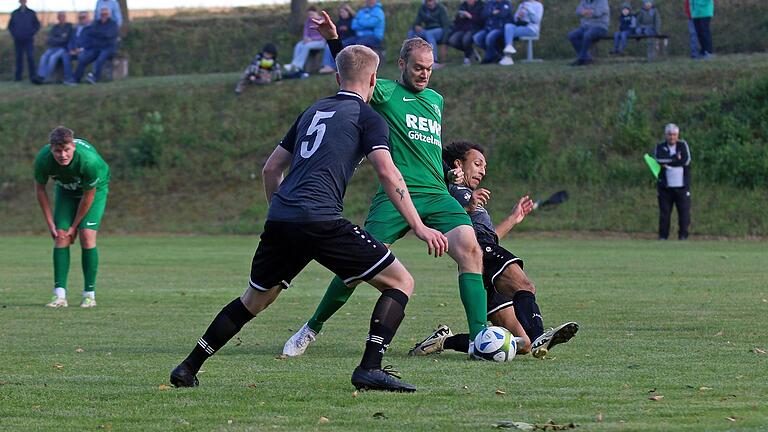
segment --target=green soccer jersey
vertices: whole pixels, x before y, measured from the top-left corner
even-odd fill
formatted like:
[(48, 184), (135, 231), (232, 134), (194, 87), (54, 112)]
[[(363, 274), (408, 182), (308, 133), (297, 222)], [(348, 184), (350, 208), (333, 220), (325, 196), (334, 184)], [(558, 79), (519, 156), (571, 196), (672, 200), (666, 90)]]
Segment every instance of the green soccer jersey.
[[(405, 182), (411, 193), (448, 194), (443, 174), (441, 131), (443, 98), (439, 93), (428, 88), (415, 94), (397, 81), (378, 79), (370, 105), (387, 121), (390, 132), (390, 147), (393, 160), (403, 176)], [(378, 194), (384, 193), (380, 186)]]
[(46, 185), (49, 178), (53, 179), (57, 186), (68, 192), (81, 193), (86, 190), (107, 188), (110, 177), (110, 172), (108, 164), (103, 160), (94, 147), (84, 140), (74, 139), (76, 147), (72, 160), (67, 166), (63, 166), (56, 162), (50, 150), (50, 145), (45, 145), (40, 151), (35, 159), (34, 166), (34, 175), (36, 183)]

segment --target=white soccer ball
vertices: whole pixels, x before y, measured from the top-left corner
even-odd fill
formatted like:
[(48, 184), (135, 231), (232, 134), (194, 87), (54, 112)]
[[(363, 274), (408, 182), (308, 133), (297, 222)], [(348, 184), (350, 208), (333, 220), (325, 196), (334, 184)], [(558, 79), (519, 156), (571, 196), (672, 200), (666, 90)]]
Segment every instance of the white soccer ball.
[(484, 329), (477, 335), (474, 341), (474, 355), (479, 358), (490, 361), (503, 362), (510, 361), (515, 357), (517, 349), (517, 344), (511, 333), (507, 329), (497, 326), (492, 326)]

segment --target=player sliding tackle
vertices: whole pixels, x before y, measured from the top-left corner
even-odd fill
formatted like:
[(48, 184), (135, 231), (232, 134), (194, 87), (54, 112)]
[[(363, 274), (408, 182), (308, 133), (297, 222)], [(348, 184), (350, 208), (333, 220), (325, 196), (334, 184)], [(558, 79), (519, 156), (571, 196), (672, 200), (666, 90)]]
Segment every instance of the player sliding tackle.
[[(402, 173), (415, 207), (425, 224), (445, 234), (450, 246), (448, 253), (459, 266), (458, 282), (460, 296), (466, 312), (470, 337), (474, 337), (486, 325), (486, 295), (482, 280), (482, 253), (473, 231), (471, 221), (466, 212), (448, 193), (443, 172), (441, 140), (443, 97), (427, 87), (432, 73), (433, 59), (432, 47), (423, 39), (413, 38), (403, 42), (398, 62), (401, 75), (398, 81), (378, 80), (371, 101), (371, 107), (384, 117), (389, 127), (392, 158)], [(325, 323), (349, 298), (353, 291), (338, 274), (330, 285), (311, 319), (285, 343), (283, 353), (290, 356), (301, 356)], [(364, 228), (385, 245), (390, 245), (407, 233), (409, 226), (406, 220), (399, 214), (382, 187), (373, 198)], [(319, 30), (328, 41), (332, 54), (336, 54), (341, 46), (333, 23), (324, 11), (321, 19), (315, 20)]]
[[(519, 343), (518, 353), (532, 352), (535, 357), (543, 357), (552, 346), (569, 341), (578, 330), (578, 323), (568, 322), (544, 333), (542, 316), (535, 297), (536, 289), (523, 270), (523, 261), (500, 245), (499, 240), (524, 219), (534, 208), (534, 202), (527, 196), (522, 197), (509, 215), (494, 227), (489, 214), (484, 207), (490, 198), (490, 190), (478, 187), (486, 174), (486, 163), (483, 146), (469, 142), (454, 142), (445, 147), (443, 157), (447, 165), (461, 169), (464, 174), (464, 185), (449, 185), (452, 196), (468, 211), (472, 220), (477, 238), (483, 250), (483, 278), (488, 297), (487, 308), (488, 318), (494, 325), (505, 327), (524, 343)], [(447, 326), (441, 324), (434, 333), (411, 349), (410, 355), (427, 355), (448, 349), (470, 353), (473, 347), (468, 334), (453, 334)]]
[[(447, 251), (448, 241), (440, 232), (426, 227), (418, 215), (403, 177), (393, 163), (390, 153), (387, 124), (366, 103), (371, 99), (376, 83), (378, 56), (367, 47), (352, 44), (337, 56), (339, 92), (334, 96), (318, 101), (302, 113), (269, 158), (263, 170), (265, 192), (270, 205), (261, 240), (253, 258), (249, 283), (244, 293), (221, 310), (187, 358), (171, 372), (170, 381), (176, 386), (193, 387), (198, 385), (197, 373), (205, 361), (228, 342), (248, 322), (272, 303), (283, 289), (287, 289), (291, 281), (311, 260), (315, 260), (342, 278), (344, 284), (353, 287), (365, 280), (382, 292), (374, 308), (362, 361), (352, 374), (352, 384), (359, 389), (413, 392), (416, 387), (401, 381), (382, 366), (382, 357), (400, 325), (414, 283), (410, 274), (385, 246), (365, 231), (342, 218), (343, 198), (348, 183), (362, 157), (366, 156), (373, 165), (388, 201), (417, 236), (428, 244), (428, 253), (440, 256)], [(289, 168), (289, 173), (283, 180), (283, 172)]]

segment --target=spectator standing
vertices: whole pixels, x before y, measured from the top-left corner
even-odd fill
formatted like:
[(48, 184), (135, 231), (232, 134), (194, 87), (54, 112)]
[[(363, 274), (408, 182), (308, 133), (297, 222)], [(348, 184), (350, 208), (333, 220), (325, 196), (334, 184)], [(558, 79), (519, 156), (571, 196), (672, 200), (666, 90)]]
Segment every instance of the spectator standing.
[(312, 19), (320, 17), (315, 6), (310, 6), (307, 10), (307, 17), (303, 29), (303, 38), (294, 46), (293, 57), (290, 63), (285, 66), (286, 70), (293, 73), (300, 73), (304, 71), (306, 61), (309, 55), (310, 51), (322, 49), (326, 48), (326, 41), (316, 29), (312, 28)]
[(89, 83), (94, 84), (101, 79), (101, 73), (104, 63), (115, 56), (117, 45), (117, 41), (119, 29), (116, 22), (111, 19), (111, 13), (109, 8), (102, 8), (100, 11), (100, 19), (94, 22), (83, 30), (82, 38), (83, 49), (78, 56), (78, 64), (74, 76), (76, 82), (80, 82), (88, 65), (94, 63), (93, 72), (88, 74), (86, 81)]
[[(336, 24), (337, 32), (341, 41), (343, 46), (348, 46), (355, 36), (355, 32), (352, 29), (352, 21), (355, 15), (354, 10), (347, 4), (342, 4), (338, 9), (339, 18)], [(322, 74), (327, 73), (334, 73), (336, 70), (335, 60), (332, 55), (329, 48), (326, 45), (323, 61), (323, 66), (318, 72)]]
[(665, 140), (656, 146), (654, 158), (662, 167), (657, 183), (659, 211), (659, 240), (665, 240), (669, 237), (671, 212), (673, 205), (677, 207), (679, 227), (678, 232), (678, 240), (686, 240), (689, 234), (691, 197), (690, 190), (690, 172), (691, 154), (687, 142), (679, 139), (679, 127), (671, 123), (665, 126)]
[(526, 0), (519, 5), (514, 16), (514, 21), (504, 25), (504, 33), (505, 47), (503, 51), (504, 58), (498, 63), (502, 65), (510, 65), (515, 64), (512, 57), (516, 52), (513, 43), (515, 38), (526, 37), (538, 37), (540, 30), (540, 26), (544, 11), (544, 8), (541, 2), (537, 0)]
[(573, 66), (579, 66), (591, 64), (593, 61), (589, 51), (594, 41), (607, 35), (610, 17), (610, 9), (607, 0), (581, 0), (576, 10), (576, 14), (580, 16), (580, 27), (572, 31), (568, 34), (568, 38), (577, 54), (577, 59), (570, 64)]
[[(58, 61), (61, 60), (66, 52), (74, 33), (73, 27), (71, 23), (66, 22), (66, 15), (63, 11), (57, 13), (57, 18), (58, 24), (54, 25), (49, 32), (47, 40), (48, 47), (41, 57), (38, 69), (38, 75), (44, 81), (50, 81), (57, 65)], [(71, 72), (69, 78), (71, 79)]]
[(15, 57), (16, 62), (15, 67), (15, 81), (21, 81), (23, 73), (23, 56), (27, 55), (28, 73), (31, 82), (38, 84), (42, 81), (37, 77), (36, 72), (34, 54), (34, 37), (40, 28), (40, 23), (35, 12), (26, 6), (28, 0), (19, 0), (20, 7), (12, 12), (10, 20), (8, 25), (8, 29), (14, 39)]
[(684, 0), (684, 8), (686, 16), (688, 19), (688, 28), (689, 36), (690, 52), (691, 58), (698, 58), (699, 56), (700, 47), (698, 41), (698, 37), (694, 23), (691, 15), (690, 0)]
[(484, 28), (484, 21), (482, 13), (485, 5), (482, 0), (464, 0), (461, 4), (453, 22), (453, 30), (448, 39), (448, 45), (464, 52), (464, 65), (470, 65), (473, 52), (473, 35)]
[(504, 35), (504, 25), (512, 18), (512, 4), (507, 0), (493, 0), (486, 4), (483, 14), (485, 24), (484, 28), (473, 36), (474, 44), (486, 51), (482, 62), (483, 64), (494, 63), (500, 60), (500, 56), (496, 46)]
[(433, 70), (440, 67), (438, 52), (438, 47), (448, 35), (450, 24), (446, 8), (435, 0), (425, 0), (419, 9), (417, 16), (411, 29), (408, 33), (407, 38), (419, 37), (427, 41), (433, 47), (433, 60), (434, 58)]
[(381, 2), (378, 0), (365, 0), (365, 6), (359, 9), (352, 22), (352, 28), (355, 33), (355, 37), (349, 44), (355, 44), (364, 45), (374, 49), (382, 49), (386, 23), (385, 16)]
[(611, 52), (611, 54), (622, 54), (625, 48), (626, 48), (628, 36), (634, 31), (636, 24), (636, 16), (632, 13), (630, 4), (627, 2), (622, 5), (621, 14), (619, 18), (619, 30), (614, 33), (614, 48)]
[(707, 59), (712, 56), (713, 51), (712, 42), (712, 38), (710, 30), (710, 22), (714, 14), (714, 0), (690, 0), (691, 15), (696, 31), (700, 47), (699, 58)]
[(123, 20), (122, 16), (122, 12), (119, 4), (117, 0), (98, 0), (95, 7), (94, 12), (94, 19), (100, 16), (101, 9), (106, 8), (110, 9), (111, 18), (116, 22), (118, 27), (122, 27)]

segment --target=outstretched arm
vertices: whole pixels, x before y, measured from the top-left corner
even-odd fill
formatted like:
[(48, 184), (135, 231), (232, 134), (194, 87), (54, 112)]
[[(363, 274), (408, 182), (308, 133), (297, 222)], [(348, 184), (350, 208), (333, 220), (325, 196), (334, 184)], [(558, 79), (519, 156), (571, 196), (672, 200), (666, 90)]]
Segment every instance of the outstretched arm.
[(312, 19), (312, 28), (317, 30), (328, 42), (329, 51), (334, 59), (343, 48), (341, 41), (339, 38), (335, 24), (327, 13), (326, 11), (321, 11), (320, 17)]
[(526, 195), (521, 198), (515, 206), (510, 214), (501, 221), (495, 228), (496, 233), (499, 238), (502, 238), (507, 235), (510, 230), (524, 219), (526, 215), (533, 211), (533, 206), (534, 204), (530, 197)]
[(428, 247), (428, 254), (441, 257), (448, 249), (448, 242), (446, 237), (441, 233), (424, 225), (413, 204), (410, 195), (400, 172), (394, 164), (388, 150), (375, 150), (367, 155), (375, 170), (383, 189), (419, 239), (427, 243)]

